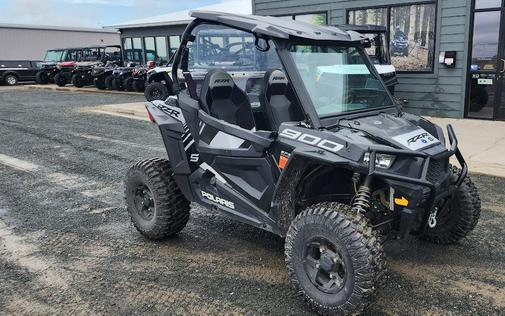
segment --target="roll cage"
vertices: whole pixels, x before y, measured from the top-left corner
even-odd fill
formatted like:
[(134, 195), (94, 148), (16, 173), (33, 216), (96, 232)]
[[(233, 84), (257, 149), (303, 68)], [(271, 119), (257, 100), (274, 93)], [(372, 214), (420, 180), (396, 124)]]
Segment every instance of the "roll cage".
[[(202, 24), (221, 25), (253, 34), (255, 38), (255, 48), (262, 51), (261, 43), (265, 43), (270, 50), (269, 41), (274, 43), (277, 54), (295, 94), (296, 99), (303, 109), (306, 119), (306, 124), (315, 129), (322, 129), (335, 124), (343, 117), (364, 113), (368, 114), (372, 111), (378, 111), (378, 109), (367, 109), (342, 113), (331, 118), (320, 118), (298, 71), (294, 60), (289, 51), (290, 45), (295, 44), (322, 45), (331, 45), (363, 47), (369, 39), (354, 31), (344, 31), (335, 27), (316, 26), (307, 23), (293, 22), (286, 20), (281, 20), (281, 25), (278, 19), (270, 17), (251, 16), (204, 11), (192, 11), (191, 16), (195, 18), (188, 26), (182, 36), (179, 48), (174, 56), (172, 71), (173, 85), (172, 91), (176, 94), (187, 88), (189, 94), (193, 99), (197, 99), (196, 90), (188, 65), (188, 43), (194, 41), (195, 37), (192, 33), (195, 28)], [(365, 54), (365, 60), (370, 71), (380, 80), (381, 84), (385, 87), (379, 75), (368, 56)], [(394, 102), (392, 106), (387, 106), (379, 109), (379, 111), (401, 111)], [(183, 86), (178, 73), (181, 69), (185, 82)], [(385, 89), (389, 98), (394, 99), (389, 91)]]

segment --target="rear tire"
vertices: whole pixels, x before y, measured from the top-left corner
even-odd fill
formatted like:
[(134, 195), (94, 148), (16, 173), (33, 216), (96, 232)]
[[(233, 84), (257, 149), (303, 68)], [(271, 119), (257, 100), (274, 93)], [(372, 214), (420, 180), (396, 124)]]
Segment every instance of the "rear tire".
[(80, 74), (74, 74), (71, 81), (72, 85), (78, 88), (80, 88), (84, 87), (85, 83), (84, 80)]
[(148, 102), (149, 101), (160, 100), (164, 101), (168, 98), (170, 94), (169, 90), (166, 86), (166, 85), (160, 82), (151, 82), (145, 89), (144, 94)]
[(149, 239), (158, 240), (173, 236), (182, 230), (186, 225), (189, 219), (190, 211), (190, 203), (184, 196), (178, 187), (173, 177), (173, 173), (170, 167), (168, 160), (162, 159), (150, 159), (137, 162), (128, 171), (125, 183), (125, 194), (127, 209), (131, 217), (133, 224), (140, 233)]
[(105, 81), (103, 79), (95, 78), (94, 80), (94, 84), (95, 88), (99, 89), (100, 90), (105, 90), (106, 88)]
[(145, 81), (143, 80), (134, 80), (133, 85), (135, 91), (138, 92), (144, 92), (145, 90)]
[(4, 83), (8, 86), (13, 86), (17, 85), (18, 81), (18, 77), (16, 75), (12, 74), (9, 74), (4, 77)]
[(325, 202), (308, 207), (293, 220), (286, 237), (285, 249), (286, 261), (291, 281), (297, 290), (304, 298), (313, 310), (323, 315), (337, 315), (360, 314), (369, 304), (372, 296), (385, 273), (385, 263), (383, 249), (378, 237), (378, 233), (373, 231), (367, 218), (351, 210), (349, 205), (331, 202)]
[[(467, 176), (456, 193), (454, 199), (449, 207), (451, 208), (447, 219), (433, 228), (427, 228), (425, 233), (419, 237), (426, 241), (437, 244), (446, 245), (453, 244), (466, 237), (476, 226), (479, 220), (481, 211), (481, 201), (477, 189), (469, 177)], [(459, 168), (452, 167), (452, 179), (456, 179), (461, 172)]]
[(112, 83), (112, 90), (120, 91), (124, 91), (124, 87), (121, 80), (118, 78), (113, 78)]
[(36, 83), (39, 84), (48, 84), (49, 82), (49, 76), (47, 72), (45, 71), (38, 71), (36, 74)]
[(112, 75), (108, 75), (104, 80), (105, 88), (108, 90), (113, 90), (113, 84), (112, 84), (114, 80), (114, 77)]
[(67, 80), (65, 76), (60, 73), (59, 73), (54, 76), (54, 81), (58, 86), (63, 87), (67, 84)]
[(124, 87), (126, 91), (132, 92), (134, 91), (133, 84), (133, 77), (129, 77), (125, 79), (124, 79), (123, 83), (123, 87)]

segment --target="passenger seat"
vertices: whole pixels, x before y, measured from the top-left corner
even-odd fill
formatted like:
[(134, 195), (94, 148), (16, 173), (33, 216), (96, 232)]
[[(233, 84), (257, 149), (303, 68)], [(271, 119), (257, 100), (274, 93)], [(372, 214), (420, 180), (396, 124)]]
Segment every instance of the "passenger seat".
[(280, 125), (285, 122), (289, 122), (300, 121), (304, 119), (303, 114), (290, 87), (288, 79), (283, 71), (275, 69), (266, 72), (264, 76), (264, 80), (261, 94), (260, 95), (260, 101), (262, 105), (266, 110), (270, 126), (274, 131), (278, 131)]

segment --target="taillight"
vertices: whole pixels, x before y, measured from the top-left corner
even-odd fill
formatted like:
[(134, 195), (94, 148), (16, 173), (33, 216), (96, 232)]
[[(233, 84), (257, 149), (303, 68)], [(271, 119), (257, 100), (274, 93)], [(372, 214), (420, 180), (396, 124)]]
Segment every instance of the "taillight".
[(151, 123), (155, 123), (155, 120), (151, 113), (147, 110), (149, 121), (150, 119)]

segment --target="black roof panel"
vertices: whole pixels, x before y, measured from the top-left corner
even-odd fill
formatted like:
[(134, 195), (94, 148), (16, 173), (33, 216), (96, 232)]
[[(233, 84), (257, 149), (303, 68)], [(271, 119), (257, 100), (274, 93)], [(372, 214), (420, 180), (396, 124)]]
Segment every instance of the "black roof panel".
[(347, 32), (335, 27), (321, 26), (313, 25), (309, 23), (269, 16), (243, 15), (210, 11), (203, 11), (198, 10), (191, 11), (190, 15), (194, 18), (207, 21), (225, 24), (242, 30), (251, 32), (256, 34), (285, 39), (294, 38), (300, 38), (313, 40), (332, 41), (342, 41), (346, 42), (353, 41), (360, 41), (364, 39), (363, 35), (353, 32)]
[(368, 24), (364, 25), (344, 24), (336, 26), (339, 28), (348, 31), (365, 32), (369, 32), (373, 33), (377, 32), (377, 33), (381, 32), (386, 32), (387, 30), (386, 26), (372, 25)]

